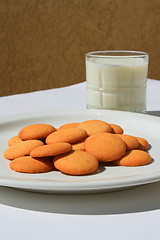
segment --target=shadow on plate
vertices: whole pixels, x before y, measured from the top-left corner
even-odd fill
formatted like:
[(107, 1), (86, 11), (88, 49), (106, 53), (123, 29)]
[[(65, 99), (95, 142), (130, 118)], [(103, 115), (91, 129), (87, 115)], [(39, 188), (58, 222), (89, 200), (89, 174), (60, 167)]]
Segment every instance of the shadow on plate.
[(160, 111), (147, 111), (147, 114), (160, 117)]
[(19, 190), (5, 187), (0, 187), (0, 204), (1, 204), (17, 208), (25, 209), (34, 211), (54, 213), (63, 214), (86, 215), (98, 215), (121, 214), (150, 211), (160, 209), (160, 182), (155, 182), (157, 183), (148, 184), (141, 186), (119, 191), (113, 192), (103, 193), (97, 194), (65, 195), (37, 193), (24, 191)]

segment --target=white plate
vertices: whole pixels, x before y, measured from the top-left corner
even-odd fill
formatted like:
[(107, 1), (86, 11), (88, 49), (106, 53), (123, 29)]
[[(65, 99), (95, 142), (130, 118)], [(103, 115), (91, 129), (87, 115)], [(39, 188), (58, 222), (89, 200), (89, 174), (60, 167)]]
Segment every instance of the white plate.
[[(121, 189), (140, 185), (158, 181), (160, 180), (160, 118), (142, 114), (105, 110), (63, 110), (65, 111), (42, 112), (19, 115), (9, 117), (1, 118), (0, 123), (0, 151), (1, 155), (0, 164), (0, 185), (10, 187), (17, 188), (30, 191), (60, 193), (64, 194), (75, 193), (81, 193), (102, 192), (113, 191)], [(151, 145), (151, 149), (149, 151), (153, 159), (152, 163), (148, 165), (139, 167), (121, 167), (117, 166), (113, 167), (106, 167), (100, 170), (100, 172), (96, 174), (85, 176), (69, 176), (56, 171), (40, 174), (25, 174), (12, 171), (9, 167), (9, 161), (3, 157), (3, 153), (7, 147), (8, 138), (9, 139), (17, 134), (21, 128), (30, 124), (39, 123), (48, 123), (58, 127), (64, 123), (75, 122), (80, 122), (89, 119), (98, 119), (107, 121), (109, 123), (114, 123), (122, 126), (126, 134), (130, 134), (134, 136), (145, 137)]]

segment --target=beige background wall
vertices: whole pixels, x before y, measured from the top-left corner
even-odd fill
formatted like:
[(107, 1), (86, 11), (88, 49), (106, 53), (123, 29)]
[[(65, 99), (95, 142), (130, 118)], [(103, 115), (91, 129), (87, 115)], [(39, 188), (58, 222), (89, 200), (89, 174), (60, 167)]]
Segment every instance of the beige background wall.
[(59, 87), (81, 82), (85, 80), (85, 64), (84, 56), (88, 51), (117, 49), (138, 50), (147, 51), (150, 55), (149, 78), (160, 79), (160, 26), (159, 22), (160, 16), (160, 0), (0, 0), (0, 96), (12, 94)]

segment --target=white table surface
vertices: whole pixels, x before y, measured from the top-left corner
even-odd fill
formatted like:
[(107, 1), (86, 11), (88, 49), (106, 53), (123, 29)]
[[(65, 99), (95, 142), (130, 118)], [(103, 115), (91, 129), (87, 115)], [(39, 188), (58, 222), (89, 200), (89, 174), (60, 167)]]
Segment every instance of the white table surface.
[[(89, 239), (142, 239), (160, 239), (160, 182), (140, 186), (126, 190), (109, 193), (78, 195), (67, 195), (47, 194), (28, 192), (4, 187), (0, 187), (0, 239), (24, 240), (33, 239), (41, 240), (48, 239), (68, 239), (72, 240)], [(9, 116), (13, 114), (47, 110), (64, 109), (86, 109), (86, 96), (85, 83), (81, 83), (69, 87), (16, 95), (4, 97), (0, 97), (0, 116)], [(148, 79), (147, 98), (147, 109), (149, 114), (160, 116), (160, 81), (152, 80)]]

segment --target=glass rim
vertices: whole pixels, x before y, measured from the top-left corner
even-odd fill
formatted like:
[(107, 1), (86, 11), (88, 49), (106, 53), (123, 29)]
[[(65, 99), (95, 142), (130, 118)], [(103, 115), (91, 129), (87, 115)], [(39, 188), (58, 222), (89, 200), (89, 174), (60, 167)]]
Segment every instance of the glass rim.
[[(136, 58), (143, 57), (147, 57), (150, 55), (146, 52), (140, 51), (122, 50), (108, 50), (104, 51), (96, 51), (90, 52), (84, 55), (87, 57), (96, 58)], [(121, 54), (123, 53), (125, 54), (126, 53), (126, 55), (120, 55), (121, 52)], [(128, 52), (129, 55), (127, 55)], [(116, 55), (111, 55), (114, 54)]]

